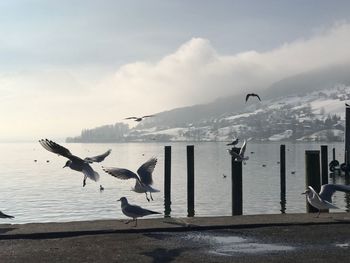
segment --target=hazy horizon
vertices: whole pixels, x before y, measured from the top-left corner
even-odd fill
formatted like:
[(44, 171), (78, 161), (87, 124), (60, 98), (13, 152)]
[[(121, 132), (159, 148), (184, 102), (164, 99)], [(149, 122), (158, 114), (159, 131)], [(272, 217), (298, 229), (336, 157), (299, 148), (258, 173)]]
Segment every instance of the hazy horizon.
[(1, 22), (0, 63), (1, 121), (0, 142), (13, 141), (35, 141), (41, 138), (59, 139), (79, 135), (82, 129), (124, 121), (124, 117), (151, 114), (179, 107), (209, 102), (219, 97), (250, 91), (252, 87), (262, 89), (286, 77), (327, 66), (350, 62), (350, 50), (348, 46), (350, 38), (350, 2), (346, 1), (262, 1), (198, 1), (166, 1), (162, 0), (120, 1), (65, 1), (55, 2), (23, 0), (19, 1), (1, 1), (0, 6)]

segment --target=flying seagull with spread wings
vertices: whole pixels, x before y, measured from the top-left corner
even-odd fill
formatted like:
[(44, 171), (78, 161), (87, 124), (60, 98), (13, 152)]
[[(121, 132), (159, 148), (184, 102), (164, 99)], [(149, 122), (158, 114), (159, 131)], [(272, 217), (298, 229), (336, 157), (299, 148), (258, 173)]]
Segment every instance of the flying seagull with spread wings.
[(63, 168), (69, 167), (73, 170), (81, 172), (84, 174), (83, 187), (86, 185), (86, 179), (88, 178), (94, 181), (99, 181), (99, 174), (95, 171), (93, 169), (90, 165), (90, 163), (97, 162), (101, 162), (111, 153), (111, 149), (100, 155), (92, 157), (87, 157), (83, 159), (79, 157), (74, 155), (66, 148), (50, 140), (46, 139), (42, 139), (38, 141), (45, 149), (49, 151), (65, 157), (69, 159)]
[(146, 116), (138, 117), (128, 117), (124, 119), (132, 119), (137, 122), (139, 122), (146, 118), (153, 117), (156, 115), (144, 115)]
[(249, 98), (249, 97), (253, 96), (258, 98), (260, 102), (261, 100), (258, 94), (252, 93), (250, 93), (246, 95), (245, 103), (246, 102), (247, 102)]
[(321, 188), (320, 193), (318, 193), (310, 186), (307, 187), (306, 191), (302, 193), (306, 195), (307, 200), (310, 205), (318, 209), (319, 211), (317, 217), (320, 215), (321, 210), (330, 209), (340, 209), (332, 203), (332, 198), (333, 194), (337, 191), (348, 192), (350, 192), (350, 187), (349, 185), (329, 184), (325, 184), (321, 186)]
[(159, 190), (155, 189), (151, 186), (153, 183), (152, 174), (157, 163), (157, 159), (153, 157), (139, 167), (136, 174), (129, 170), (124, 168), (106, 167), (101, 167), (105, 172), (117, 178), (125, 180), (128, 179), (136, 179), (135, 188), (131, 189), (137, 193), (145, 193), (147, 201), (151, 201), (148, 197), (147, 192), (149, 192), (152, 200), (153, 200), (152, 193), (156, 192), (160, 192)]

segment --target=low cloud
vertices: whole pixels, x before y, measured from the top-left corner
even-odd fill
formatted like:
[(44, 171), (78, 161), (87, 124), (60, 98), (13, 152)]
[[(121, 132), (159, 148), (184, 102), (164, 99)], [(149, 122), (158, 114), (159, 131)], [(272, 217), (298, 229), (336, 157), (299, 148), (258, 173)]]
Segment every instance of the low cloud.
[(101, 74), (101, 70), (53, 69), (49, 71), (19, 72), (0, 75), (1, 123), (0, 139), (10, 135), (19, 137), (25, 135), (29, 137), (56, 136), (78, 135), (81, 129), (122, 121), (126, 116), (148, 114), (183, 106), (209, 102), (219, 97), (242, 93), (253, 90), (258, 91), (288, 76), (314, 69), (350, 61), (350, 50), (348, 46), (350, 39), (350, 24), (341, 23), (308, 39), (299, 39), (291, 43), (287, 43), (271, 51), (259, 53), (254, 50), (231, 55), (222, 54), (213, 47), (208, 39), (194, 38), (180, 46), (177, 50), (157, 61), (141, 61), (124, 65), (114, 72)]

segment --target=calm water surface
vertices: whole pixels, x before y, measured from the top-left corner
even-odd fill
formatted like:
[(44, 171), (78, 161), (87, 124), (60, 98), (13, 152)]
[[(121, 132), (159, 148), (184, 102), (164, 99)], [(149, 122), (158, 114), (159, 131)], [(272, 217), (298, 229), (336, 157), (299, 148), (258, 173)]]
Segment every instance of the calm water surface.
[[(0, 210), (17, 217), (13, 220), (2, 220), (1, 223), (57, 222), (85, 220), (126, 218), (121, 212), (120, 205), (116, 200), (123, 196), (128, 198), (129, 202), (160, 212), (164, 211), (163, 187), (164, 165), (164, 145), (172, 145), (172, 217), (183, 217), (187, 216), (186, 197), (186, 145), (193, 144), (195, 148), (195, 216), (231, 215), (231, 162), (224, 142), (178, 143), (131, 143), (109, 144), (61, 144), (70, 149), (72, 153), (82, 157), (93, 156), (112, 148), (112, 154), (102, 163), (93, 164), (94, 169), (99, 172), (101, 177), (98, 183), (88, 180), (86, 187), (82, 187), (83, 175), (68, 168), (62, 169), (67, 159), (48, 152), (38, 143), (1, 143), (0, 200)], [(243, 167), (243, 214), (261, 214), (280, 213), (279, 156), (280, 143), (248, 143), (246, 153), (250, 158)], [(305, 197), (300, 194), (305, 188), (305, 150), (319, 150), (321, 144), (311, 143), (286, 143), (287, 183), (287, 196), (286, 213), (305, 212)], [(139, 194), (129, 191), (136, 181), (133, 180), (119, 180), (103, 172), (100, 165), (126, 168), (136, 171), (140, 165), (155, 155), (159, 159), (154, 172), (154, 187), (162, 191), (153, 195), (155, 201), (147, 202), (144, 194)], [(344, 143), (328, 144), (330, 161), (332, 147), (337, 148), (337, 160), (343, 160)], [(341, 207), (349, 207), (345, 200), (350, 198), (342, 193), (336, 193), (334, 203)], [(100, 183), (106, 189), (102, 192), (98, 191)], [(343, 178), (338, 178), (337, 183), (344, 183)]]

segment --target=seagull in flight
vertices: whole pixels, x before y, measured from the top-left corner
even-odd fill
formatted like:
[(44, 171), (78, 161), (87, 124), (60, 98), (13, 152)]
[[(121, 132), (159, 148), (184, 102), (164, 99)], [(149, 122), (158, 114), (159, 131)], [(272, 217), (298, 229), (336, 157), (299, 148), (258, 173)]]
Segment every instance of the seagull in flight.
[(8, 215), (4, 213), (1, 211), (0, 212), (0, 218), (9, 219), (13, 219), (14, 217), (15, 216)]
[(232, 145), (233, 146), (237, 145), (239, 141), (238, 137), (237, 139), (236, 137), (231, 143), (225, 144), (228, 146)]
[(140, 122), (144, 119), (149, 117), (153, 117), (156, 115), (144, 115), (146, 116), (138, 117), (128, 117), (124, 119), (134, 119), (134, 121), (139, 122)]
[(306, 191), (302, 193), (306, 195), (307, 200), (310, 205), (318, 209), (319, 211), (317, 217), (319, 217), (321, 210), (330, 209), (340, 209), (332, 203), (332, 196), (336, 191), (349, 192), (350, 192), (350, 186), (346, 185), (332, 184), (325, 184), (321, 186), (321, 189), (319, 194), (310, 186), (307, 187)]
[(249, 157), (248, 156), (244, 156), (246, 149), (246, 141), (245, 139), (239, 153), (237, 154), (233, 149), (229, 149), (227, 150), (234, 159), (238, 162), (243, 162), (245, 165), (245, 161), (249, 159)]
[(132, 220), (127, 221), (126, 224), (130, 223), (131, 221), (135, 221), (135, 228), (137, 225), (137, 218), (153, 214), (159, 214), (161, 213), (157, 212), (142, 208), (142, 207), (136, 205), (132, 205), (128, 203), (128, 201), (126, 197), (122, 197), (117, 201), (121, 201), (121, 207), (123, 214), (127, 216), (132, 218)]
[(159, 190), (155, 189), (151, 186), (153, 183), (152, 174), (157, 163), (157, 159), (153, 157), (139, 167), (136, 174), (129, 170), (124, 168), (108, 167), (101, 167), (105, 172), (117, 178), (125, 180), (134, 178), (136, 181), (134, 188), (131, 189), (137, 193), (145, 193), (147, 201), (151, 201), (148, 197), (147, 192), (149, 192), (151, 200), (153, 200), (152, 193), (156, 192), (160, 192)]
[(261, 100), (258, 94), (252, 93), (250, 93), (246, 95), (245, 103), (246, 102), (247, 102), (250, 96), (254, 96), (258, 98), (260, 102)]
[(45, 149), (49, 151), (65, 157), (69, 159), (62, 168), (69, 167), (73, 170), (81, 172), (84, 174), (83, 187), (86, 185), (86, 179), (88, 178), (94, 181), (99, 181), (99, 174), (95, 171), (93, 169), (90, 165), (90, 163), (103, 161), (111, 152), (111, 149), (104, 153), (93, 157), (87, 157), (84, 159), (74, 155), (66, 148), (50, 140), (46, 139), (42, 139), (38, 141)]

